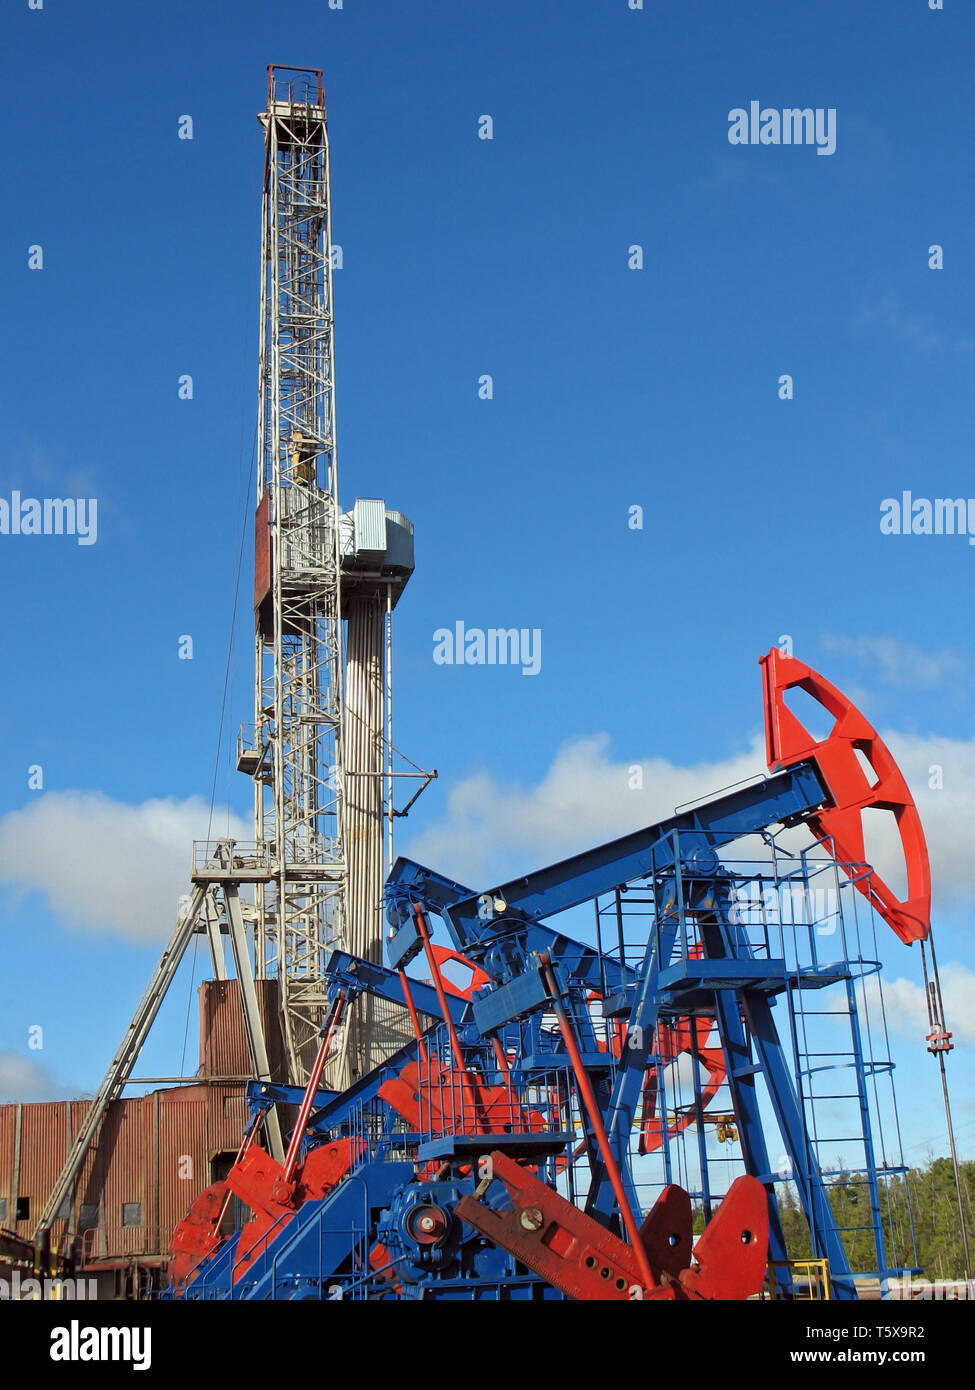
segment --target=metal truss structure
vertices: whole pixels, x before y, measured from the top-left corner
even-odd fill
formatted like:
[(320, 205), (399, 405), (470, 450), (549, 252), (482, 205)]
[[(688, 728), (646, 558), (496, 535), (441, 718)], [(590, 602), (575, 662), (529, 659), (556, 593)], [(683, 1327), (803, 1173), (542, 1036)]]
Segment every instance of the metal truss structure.
[[(202, 1195), (173, 1235), (170, 1293), (191, 1299), (458, 1300), (704, 1300), (796, 1296), (810, 1268), (837, 1300), (854, 1300), (917, 1263), (912, 1237), (893, 1220), (890, 1189), (904, 1178), (889, 1052), (869, 1019), (883, 1004), (875, 917), (905, 942), (930, 940), (930, 886), (927, 851), (915, 803), (885, 744), (858, 708), (811, 668), (774, 650), (762, 659), (769, 774), (684, 808), (667, 820), (477, 892), (415, 862), (398, 858), (386, 882), (386, 966), (337, 950), (326, 963), (331, 1002), (306, 1090), (256, 1083), (249, 1088), (253, 1118), (228, 1176)], [(342, 1092), (318, 1088), (337, 1022), (363, 992), (409, 1011), (413, 1040)], [(900, 898), (852, 848), (861, 847), (864, 812), (893, 811), (907, 865), (907, 895)], [(261, 1118), (281, 1102), (299, 1106), (284, 1164), (254, 1143)], [(826, 738), (814, 738), (789, 708), (796, 688), (813, 697), (834, 720)], [(813, 1250), (798, 1276), (783, 1215), (802, 1210)], [(595, 941), (580, 939), (554, 923), (587, 904), (595, 905)], [(222, 1219), (235, 1195), (252, 1213), (240, 1230), (222, 1234)], [(801, 827), (813, 833), (812, 851), (781, 843)], [(467, 983), (450, 985), (443, 966), (466, 961)], [(433, 918), (439, 918), (454, 949), (433, 942)], [(415, 959), (432, 983), (405, 973)], [(694, 1205), (706, 1224), (694, 1241)]]
[[(262, 856), (247, 852), (230, 840), (194, 845), (193, 891), (183, 905), (173, 931), (93, 1100), (39, 1218), (35, 1239), (44, 1239), (70, 1196), (91, 1144), (95, 1141), (109, 1105), (122, 1094), (193, 934), (206, 934), (216, 979), (228, 978), (223, 936), (228, 935), (240, 994), (251, 1066), (256, 1077), (270, 1080), (271, 1073), (262, 1020), (259, 1011), (239, 889), (242, 884), (267, 881), (268, 867)], [(277, 1157), (284, 1156), (277, 1113), (268, 1114), (266, 1131), (270, 1151)]]
[(348, 885), (344, 846), (343, 691), (338, 487), (336, 469), (329, 152), (321, 73), (269, 69), (268, 106), (261, 119), (266, 135), (261, 259), (259, 459), (256, 565), (255, 749), (260, 759), (255, 782), (255, 839), (269, 848), (275, 868), (274, 883), (257, 887), (255, 953), (257, 973), (278, 978), (285, 1046), (294, 1083), (306, 1082), (326, 1001), (322, 980), (323, 953), (344, 941)]
[[(321, 71), (269, 67), (266, 109), (259, 117), (265, 132), (261, 259), (258, 500), (255, 533), (255, 695), (253, 724), (241, 728), (236, 765), (254, 780), (254, 843), (195, 842), (190, 895), (90, 1109), (39, 1222), (38, 1234), (47, 1232), (69, 1194), (109, 1106), (122, 1093), (192, 935), (207, 934), (215, 977), (227, 978), (222, 936), (229, 935), (255, 1077), (270, 1082), (267, 1042), (253, 980), (276, 979), (287, 1082), (304, 1087), (319, 1051), (319, 1032), (329, 1003), (324, 966), (334, 950), (344, 946), (377, 961), (381, 952), (382, 864), (391, 861), (393, 815), (393, 777), (418, 777), (422, 783), (405, 810), (436, 773), (393, 772), (390, 663), (392, 610), (413, 570), (412, 524), (378, 499), (358, 499), (348, 514), (340, 515), (336, 461), (329, 149)], [(403, 1044), (405, 1013), (390, 1002), (365, 999), (348, 1011), (348, 1024), (329, 1056), (324, 1081), (337, 1090)], [(274, 1158), (284, 1158), (276, 1114), (269, 1115), (266, 1134)], [(350, 702), (344, 696), (343, 618), (347, 618)], [(253, 904), (239, 898), (242, 883), (253, 889)]]

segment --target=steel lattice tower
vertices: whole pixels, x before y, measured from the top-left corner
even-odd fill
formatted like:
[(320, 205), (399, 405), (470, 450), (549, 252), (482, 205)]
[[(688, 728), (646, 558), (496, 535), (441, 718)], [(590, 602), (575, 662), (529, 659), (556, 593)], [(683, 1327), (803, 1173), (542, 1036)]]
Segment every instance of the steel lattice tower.
[[(74, 1185), (110, 1104), (121, 1095), (191, 938), (206, 933), (216, 979), (228, 979), (224, 935), (230, 940), (253, 1076), (275, 1081), (254, 978), (276, 978), (289, 1082), (307, 1084), (327, 1003), (323, 965), (336, 947), (375, 962), (381, 958), (383, 847), (391, 865), (393, 815), (406, 812), (437, 772), (393, 772), (390, 657), (392, 612), (413, 570), (413, 524), (379, 499), (357, 499), (351, 511), (340, 515), (336, 464), (329, 149), (321, 71), (269, 67), (267, 108), (259, 117), (265, 132), (261, 262), (258, 499), (255, 538), (255, 719), (238, 740), (237, 767), (254, 779), (255, 845), (242, 845), (229, 838), (194, 842), (190, 893), (42, 1211), (37, 1234), (47, 1233)], [(323, 1078), (327, 1087), (340, 1090), (402, 1044), (409, 1034), (401, 1009), (367, 1000), (354, 1002), (341, 1044), (334, 1048)], [(402, 812), (393, 812), (393, 777), (419, 778), (421, 785)], [(279, 1121), (273, 1106), (265, 1121), (265, 1142), (280, 1162), (284, 1155)], [(343, 616), (347, 621), (348, 702), (343, 691)], [(254, 885), (254, 907), (239, 898), (241, 885)], [(245, 922), (253, 922), (253, 961)]]
[(321, 972), (324, 950), (344, 941), (348, 883), (343, 841), (342, 643), (338, 491), (336, 466), (329, 151), (321, 73), (269, 70), (268, 107), (261, 117), (266, 139), (261, 260), (259, 450), (256, 591), (256, 747), (269, 749), (265, 774), (255, 779), (255, 838), (269, 846), (276, 873), (274, 884), (258, 886), (255, 955), (256, 972), (278, 977), (283, 1026), (293, 1083), (304, 1082), (315, 1050), (324, 1002)]

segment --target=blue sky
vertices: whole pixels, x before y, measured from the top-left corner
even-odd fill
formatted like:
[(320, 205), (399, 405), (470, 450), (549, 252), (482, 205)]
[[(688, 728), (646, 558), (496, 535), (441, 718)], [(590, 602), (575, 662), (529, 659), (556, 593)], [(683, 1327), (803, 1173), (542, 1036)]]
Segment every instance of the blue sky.
[[(800, 655), (859, 700), (902, 758), (931, 840), (939, 953), (964, 999), (975, 957), (965, 928), (974, 895), (975, 755), (969, 599), (975, 555), (963, 537), (881, 535), (883, 498), (971, 496), (972, 198), (967, 171), (975, 17), (956, 0), (934, 14), (924, 0), (824, 1), (814, 6), (559, 0), (463, 7), (453, 3), (166, 3), (10, 3), (2, 19), (8, 118), (1, 265), (0, 401), (5, 421), (1, 494), (98, 497), (98, 541), (0, 535), (7, 619), (0, 755), (0, 922), (5, 948), (0, 1054), (26, 1058), (37, 1094), (95, 1087), (160, 948), (156, 921), (173, 872), (144, 888), (139, 833), (182, 839), (205, 834), (240, 532), (255, 410), (261, 109), (269, 60), (325, 67), (333, 164), (333, 233), (345, 256), (335, 284), (339, 462), (342, 498), (380, 494), (415, 521), (418, 569), (396, 617), (396, 744), (439, 775), (399, 839), (448, 873), (502, 877), (641, 822), (619, 789), (628, 764), (647, 763), (654, 811), (761, 767), (759, 655), (788, 633)], [(894, 1035), (908, 1144), (945, 1148), (933, 1068), (911, 1016), (920, 961), (891, 937), (888, 973), (900, 982), (906, 1032)], [(542, 629), (542, 671), (435, 665), (432, 632), (456, 623)], [(755, 99), (765, 107), (836, 108), (837, 150), (728, 144), (728, 112)], [(248, 540), (217, 800), (247, 819), (250, 785), (228, 769), (227, 736), (251, 710)], [(960, 1045), (950, 1061), (962, 1150), (975, 1154), (972, 1024), (954, 1018)], [(190, 983), (186, 975), (139, 1070), (169, 1074), (182, 1044)], [(33, 832), (29, 873), (11, 848), (11, 825)], [(44, 1052), (26, 1053), (27, 1028), (45, 1027)], [(44, 791), (27, 790), (27, 767), (43, 766)], [(176, 659), (180, 635), (193, 635), (194, 660)], [(193, 374), (193, 401), (176, 397), (182, 373)], [(944, 790), (927, 788), (932, 763), (944, 766)], [(481, 115), (493, 116), (494, 140), (476, 138)], [(40, 244), (44, 270), (28, 271), (28, 247)], [(643, 531), (626, 526), (632, 505), (646, 509)], [(193, 141), (176, 138), (182, 114), (194, 118)], [(794, 377), (794, 400), (778, 398), (781, 375)], [(933, 243), (944, 246), (944, 270), (927, 265)], [(493, 400), (476, 395), (483, 373), (494, 377)], [(630, 246), (643, 247), (644, 269), (628, 269)]]

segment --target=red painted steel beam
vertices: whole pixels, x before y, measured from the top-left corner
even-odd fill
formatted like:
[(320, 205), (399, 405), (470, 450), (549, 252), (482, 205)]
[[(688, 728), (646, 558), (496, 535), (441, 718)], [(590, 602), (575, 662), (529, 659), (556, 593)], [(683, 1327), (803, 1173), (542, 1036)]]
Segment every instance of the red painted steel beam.
[[(469, 1095), (472, 1107), (470, 1121), (475, 1127), (475, 1132), (484, 1132), (483, 1115), (478, 1102), (477, 1090), (467, 1070), (459, 1040), (448, 1005), (438, 962), (433, 950), (425, 912), (419, 903), (414, 902), (412, 906), (416, 927), (421, 938), (443, 1018), (447, 1027), (456, 1067), (460, 1078), (461, 1096)], [(465, 1107), (462, 1099), (461, 1107), (463, 1126), (466, 1130)]]
[(305, 1128), (338, 1022), (344, 1009), (346, 994), (344, 990), (339, 992), (331, 1012), (327, 1028), (319, 1047), (302, 1101), (282, 1170), (281, 1181), (289, 1185), (293, 1176)]
[[(759, 660), (763, 670), (767, 763), (772, 772), (814, 757), (833, 803), (807, 818), (810, 828), (840, 864), (865, 863), (863, 811), (877, 809), (892, 812), (898, 829), (907, 872), (907, 897), (901, 901), (875, 870), (868, 878), (855, 878), (855, 885), (906, 944), (925, 939), (930, 932), (931, 884), (927, 846), (916, 805), (891, 752), (869, 721), (846, 696), (805, 663), (774, 648)], [(827, 739), (817, 740), (786, 705), (785, 694), (796, 687), (814, 698), (834, 721)], [(857, 755), (861, 755), (872, 770), (876, 781), (871, 782)]]
[(764, 1284), (768, 1259), (768, 1196), (765, 1188), (752, 1176), (743, 1176), (735, 1179), (693, 1250), (694, 1264), (680, 1275), (680, 1287), (687, 1297), (714, 1300), (741, 1300), (758, 1293)]
[(424, 1065), (427, 1061), (427, 1053), (408, 977), (402, 968), (398, 973), (412, 1025), (417, 1046), (418, 1057)]
[(544, 953), (541, 957), (541, 975), (555, 1012), (561, 1034), (572, 1065), (579, 1091), (587, 1112), (617, 1203), (620, 1214), (630, 1239), (642, 1284), (649, 1289), (656, 1285), (640, 1236), (639, 1229), (626, 1197), (619, 1171), (602, 1121), (602, 1117), (580, 1054), (570, 1022), (561, 1001), (548, 955)]
[(635, 1248), (626, 1244), (510, 1158), (497, 1151), (489, 1155), (494, 1177), (503, 1183), (511, 1199), (511, 1210), (498, 1211), (471, 1195), (462, 1196), (455, 1209), (459, 1217), (572, 1299), (590, 1301), (742, 1300), (758, 1292), (764, 1283), (768, 1251), (768, 1208), (766, 1191), (755, 1178), (736, 1178), (692, 1253), (689, 1196), (679, 1188), (666, 1188), (644, 1224), (640, 1244), (657, 1253), (660, 1263), (652, 1285), (644, 1283)]
[(582, 1300), (628, 1301), (634, 1298), (671, 1300), (676, 1296), (673, 1287), (658, 1282), (650, 1272), (644, 1247), (629, 1246), (500, 1151), (489, 1155), (494, 1177), (502, 1181), (511, 1196), (512, 1210), (498, 1212), (471, 1195), (462, 1197), (454, 1209), (459, 1217), (571, 1298)]

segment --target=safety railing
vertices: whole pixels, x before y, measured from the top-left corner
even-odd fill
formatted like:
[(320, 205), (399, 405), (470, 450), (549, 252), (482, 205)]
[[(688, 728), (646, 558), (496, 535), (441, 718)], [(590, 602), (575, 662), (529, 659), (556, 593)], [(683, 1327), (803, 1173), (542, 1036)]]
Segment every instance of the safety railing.
[(308, 68), (291, 68), (269, 65), (268, 70), (268, 103), (285, 103), (292, 105), (322, 107), (324, 103), (323, 75), (320, 70)]
[(566, 1067), (557, 1065), (525, 1073), (520, 1070), (512, 1072), (504, 1044), (499, 1040), (496, 1050), (486, 1049), (468, 1050), (461, 1066), (451, 1053), (446, 1029), (437, 1031), (416, 1068), (416, 1097), (421, 1143), (449, 1136), (508, 1136), (526, 1139), (565, 1138), (568, 1134), (566, 1110), (569, 1092)]
[(222, 837), (222, 839), (194, 840), (192, 848), (192, 868), (194, 873), (227, 870), (229, 876), (241, 872), (271, 872), (273, 868), (270, 846), (263, 842), (246, 842)]
[(270, 774), (270, 745), (268, 741), (266, 723), (243, 722), (238, 728), (236, 745), (236, 767), (251, 776)]
[(780, 1261), (770, 1261), (768, 1265), (767, 1288), (769, 1298), (774, 1299), (788, 1298), (799, 1301), (827, 1301), (831, 1299), (831, 1293), (828, 1261), (824, 1259), (796, 1259)]
[[(786, 834), (768, 840), (764, 852), (742, 863), (729, 859), (713, 867), (717, 909), (751, 961), (772, 961), (774, 976), (781, 976), (780, 1036), (805, 1120), (807, 1149), (801, 1160), (821, 1170), (838, 1232), (857, 1274), (879, 1278), (882, 1289), (895, 1272), (916, 1262), (912, 1222), (904, 1191), (904, 1162), (892, 1080), (892, 1066), (879, 962), (884, 952), (877, 940), (877, 917), (862, 888), (871, 871), (866, 864), (839, 864), (823, 846), (793, 852)], [(651, 1084), (643, 1100), (653, 1106), (650, 1134), (636, 1121), (631, 1137), (628, 1163), (644, 1211), (669, 1181), (684, 1186), (705, 1217), (732, 1179), (745, 1170), (727, 1079), (719, 1087), (693, 1053), (722, 1047), (716, 1028), (705, 1038), (682, 1038), (688, 1027), (675, 1020), (680, 1046), (667, 1045), (666, 1029), (656, 1035), (646, 1060)], [(676, 876), (670, 868), (656, 881), (607, 895), (596, 904), (596, 943), (608, 957), (632, 967), (640, 943), (659, 950), (664, 920), (677, 932), (669, 963), (699, 957), (703, 950), (700, 897), (702, 873)], [(771, 1138), (769, 1156), (773, 1181), (787, 1185), (793, 1182), (793, 1160)], [(612, 1000), (614, 1015), (626, 1020), (625, 1001)], [(813, 1247), (816, 1259), (827, 1252)]]

